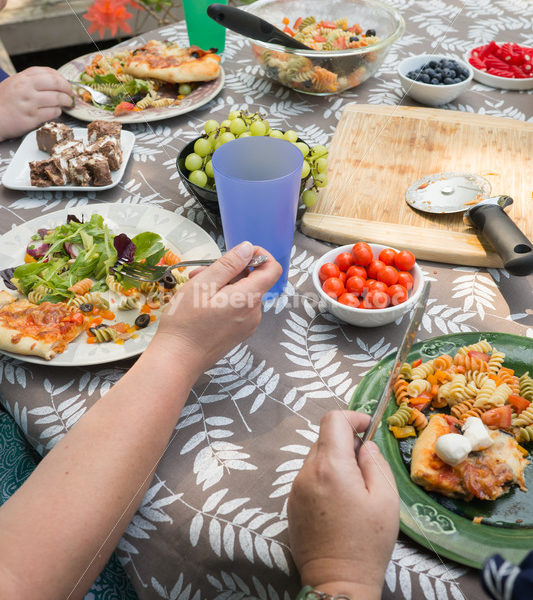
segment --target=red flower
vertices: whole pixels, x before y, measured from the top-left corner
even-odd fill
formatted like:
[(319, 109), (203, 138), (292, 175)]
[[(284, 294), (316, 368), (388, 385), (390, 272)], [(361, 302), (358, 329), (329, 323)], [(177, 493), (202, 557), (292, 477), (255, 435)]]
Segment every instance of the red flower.
[(130, 0), (95, 0), (89, 8), (87, 12), (83, 17), (91, 23), (88, 29), (89, 33), (99, 32), (100, 37), (103, 39), (106, 27), (110, 29), (112, 36), (116, 36), (117, 28), (128, 34), (132, 32), (131, 28), (127, 20), (131, 18), (132, 14), (128, 12), (126, 7), (130, 2)]

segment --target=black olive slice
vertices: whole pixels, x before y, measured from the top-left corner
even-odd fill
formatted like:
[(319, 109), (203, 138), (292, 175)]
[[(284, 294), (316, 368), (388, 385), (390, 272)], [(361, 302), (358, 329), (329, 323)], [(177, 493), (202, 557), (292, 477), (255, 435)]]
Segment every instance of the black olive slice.
[(143, 313), (138, 316), (135, 320), (134, 324), (139, 328), (144, 328), (148, 326), (150, 322), (150, 315), (147, 313)]
[(172, 273), (167, 273), (162, 279), (161, 281), (165, 289), (170, 289), (174, 288), (177, 284), (177, 281), (175, 277)]
[(94, 307), (93, 304), (89, 303), (84, 303), (79, 306), (80, 311), (88, 313), (92, 311)]

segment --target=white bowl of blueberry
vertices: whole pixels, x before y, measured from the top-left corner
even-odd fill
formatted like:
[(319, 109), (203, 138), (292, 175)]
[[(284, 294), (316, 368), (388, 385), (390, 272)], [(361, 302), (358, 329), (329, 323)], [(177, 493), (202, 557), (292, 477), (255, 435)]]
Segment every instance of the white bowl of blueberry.
[(419, 103), (431, 106), (438, 106), (449, 103), (458, 97), (469, 86), (473, 76), (473, 69), (465, 62), (457, 58), (451, 58), (440, 55), (423, 54), (410, 57), (401, 61), (398, 67), (398, 73), (404, 90), (408, 95)]

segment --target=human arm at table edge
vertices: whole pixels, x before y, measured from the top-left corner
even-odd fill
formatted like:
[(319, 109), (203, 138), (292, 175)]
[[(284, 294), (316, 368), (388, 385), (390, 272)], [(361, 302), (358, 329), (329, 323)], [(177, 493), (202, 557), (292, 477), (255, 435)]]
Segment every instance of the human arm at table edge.
[[(63, 598), (80, 598), (99, 573), (132, 517), (150, 482), (195, 380), (215, 360), (252, 333), (260, 319), (260, 300), (253, 307), (220, 309), (217, 302), (200, 307), (192, 286), (217, 281), (217, 296), (235, 294), (236, 290), (251, 289), (259, 291), (259, 300), (279, 276), (278, 264), (271, 261), (234, 285), (225, 285), (246, 266), (251, 255), (238, 257), (233, 251), (181, 289), (179, 302), (174, 302), (176, 311), (166, 311), (154, 340), (127, 374), (95, 404), (44, 459), (26, 482), (0, 510), (0, 598), (5, 599), (35, 597), (37, 589), (40, 600)], [(193, 325), (200, 314), (205, 318)], [(206, 336), (204, 329), (211, 330), (211, 336)]]

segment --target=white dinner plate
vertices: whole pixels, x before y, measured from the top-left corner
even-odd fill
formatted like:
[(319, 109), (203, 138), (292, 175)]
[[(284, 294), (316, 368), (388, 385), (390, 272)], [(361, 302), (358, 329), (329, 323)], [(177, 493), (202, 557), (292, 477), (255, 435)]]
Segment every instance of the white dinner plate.
[[(65, 222), (68, 214), (75, 214), (80, 220), (83, 216), (87, 221), (93, 213), (102, 216), (114, 234), (125, 233), (131, 237), (141, 232), (150, 231), (160, 234), (166, 246), (175, 252), (184, 260), (191, 259), (217, 258), (221, 255), (217, 245), (207, 232), (191, 221), (174, 213), (152, 205), (135, 205), (114, 203), (92, 205), (77, 209), (65, 209), (38, 217), (15, 228), (0, 237), (0, 270), (22, 264), (27, 244), (39, 228), (51, 228)], [(65, 352), (48, 361), (38, 357), (0, 351), (12, 357), (31, 363), (70, 367), (102, 364), (139, 355), (144, 351), (153, 337), (157, 328), (161, 311), (152, 311), (158, 319), (146, 328), (138, 331), (138, 338), (127, 340), (121, 345), (115, 343), (87, 344), (85, 332), (69, 344)], [(110, 292), (105, 292), (111, 303), (110, 309), (117, 315), (115, 321), (124, 321), (131, 324), (139, 314), (139, 310), (123, 311), (116, 311), (116, 296)], [(0, 289), (7, 289), (1, 279)]]
[[(43, 160), (50, 157), (49, 153), (39, 150), (36, 139), (36, 129), (27, 134), (22, 141), (6, 171), (2, 179), (4, 187), (15, 190), (34, 191), (99, 191), (109, 189), (117, 185), (121, 180), (135, 143), (135, 136), (132, 132), (121, 130), (121, 142), (123, 157), (120, 169), (116, 171), (111, 171), (112, 183), (104, 186), (80, 186), (72, 185), (41, 187), (31, 185), (29, 162)], [(87, 145), (87, 129), (73, 127), (74, 138), (82, 141)]]
[[(93, 105), (82, 100), (80, 96), (76, 95), (75, 105), (71, 108), (63, 108), (64, 112), (80, 120), (89, 122), (97, 119), (119, 121), (123, 123), (146, 123), (165, 119), (185, 114), (203, 106), (220, 93), (224, 85), (225, 75), (221, 65), (219, 77), (215, 80), (199, 84), (190, 95), (186, 96), (178, 105), (158, 108), (151, 108), (115, 117), (112, 112)], [(91, 53), (68, 62), (57, 70), (66, 78), (78, 82), (80, 75), (86, 66), (91, 63), (93, 58), (97, 53)], [(105, 54), (113, 52), (115, 48), (111, 48), (103, 52)], [(119, 49), (125, 49), (122, 44)]]

